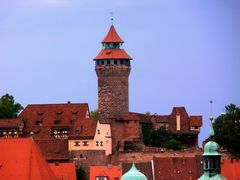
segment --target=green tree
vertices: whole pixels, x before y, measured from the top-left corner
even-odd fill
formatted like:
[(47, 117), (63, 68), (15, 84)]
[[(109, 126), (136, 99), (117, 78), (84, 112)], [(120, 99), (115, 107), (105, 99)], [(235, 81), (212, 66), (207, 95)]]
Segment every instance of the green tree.
[(15, 102), (14, 97), (12, 95), (6, 94), (4, 95), (0, 98), (0, 118), (13, 118), (17, 117), (18, 113), (24, 108), (19, 103)]
[[(143, 135), (144, 144), (147, 146), (149, 145), (155, 147), (161, 147), (169, 149), (177, 150), (181, 150), (183, 147), (181, 142), (174, 139), (172, 134), (169, 130), (165, 129), (167, 128), (163, 126), (156, 130), (148, 129), (148, 133), (149, 131), (150, 135), (145, 135), (145, 139)], [(148, 136), (150, 138), (147, 140)], [(147, 134), (146, 132), (145, 134)], [(144, 136), (144, 133), (143, 134)]]
[(152, 123), (147, 123), (149, 124), (145, 123), (143, 124), (142, 125), (142, 129), (143, 143), (147, 146), (149, 146), (151, 143), (151, 135), (153, 130), (153, 126)]
[(230, 104), (225, 107), (225, 113), (218, 116), (213, 124), (215, 135), (214, 137), (215, 141), (219, 143), (219, 145), (225, 149), (227, 149), (231, 154), (238, 155), (239, 157), (240, 153), (240, 108), (233, 104)]
[(99, 114), (98, 109), (96, 109), (91, 111), (90, 112), (90, 117), (93, 118), (99, 118)]
[(171, 139), (172, 139), (172, 133), (169, 131), (163, 126), (158, 129), (153, 131), (152, 131), (151, 135), (150, 139), (151, 137), (151, 145), (157, 147), (163, 147), (164, 144)]
[(145, 115), (150, 116), (152, 114), (149, 112), (145, 112)]
[(163, 147), (170, 149), (177, 150), (181, 150), (183, 147), (180, 141), (178, 141), (174, 139), (170, 139), (170, 140), (165, 142), (163, 145)]
[(77, 168), (76, 167), (76, 172), (77, 180), (87, 180), (88, 178), (87, 179), (87, 174), (85, 170), (81, 167)]

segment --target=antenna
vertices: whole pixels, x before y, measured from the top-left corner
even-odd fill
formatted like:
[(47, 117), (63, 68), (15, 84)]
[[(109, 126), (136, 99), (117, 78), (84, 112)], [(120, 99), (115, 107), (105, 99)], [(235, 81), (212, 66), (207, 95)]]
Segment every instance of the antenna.
[(112, 26), (113, 25), (114, 17), (114, 12), (112, 12), (114, 11), (110, 12), (111, 18), (110, 17), (111, 21)]

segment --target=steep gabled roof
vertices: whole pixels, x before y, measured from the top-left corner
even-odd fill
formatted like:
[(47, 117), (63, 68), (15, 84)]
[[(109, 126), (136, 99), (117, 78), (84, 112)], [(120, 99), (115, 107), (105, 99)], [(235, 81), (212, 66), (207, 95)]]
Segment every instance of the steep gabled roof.
[(94, 60), (98, 60), (111, 59), (117, 59), (132, 60), (132, 58), (127, 54), (125, 50), (121, 49), (104, 49), (102, 50), (101, 50), (99, 54), (94, 58)]
[(58, 180), (76, 180), (76, 168), (75, 163), (48, 163), (49, 166), (55, 175)]
[(111, 25), (111, 26), (108, 33), (102, 42), (103, 43), (117, 42), (118, 43), (124, 43), (124, 42), (120, 37), (116, 31), (113, 25)]
[(201, 127), (202, 125), (202, 116), (190, 116), (190, 126), (197, 126)]
[(69, 157), (68, 150), (68, 140), (66, 139), (42, 139), (38, 140), (34, 140), (38, 145), (42, 152), (46, 160), (50, 161), (54, 160), (57, 161), (64, 162), (68, 161)]
[(56, 178), (55, 176), (49, 167), (42, 154), (35, 142), (30, 138), (19, 138), (13, 139), (15, 138), (11, 139), (0, 139), (0, 179), (21, 179), (19, 180), (28, 179), (33, 179), (38, 180), (42, 179), (51, 180), (55, 180)]
[(98, 119), (91, 118), (87, 118), (85, 119), (80, 119), (74, 122), (73, 128), (71, 130), (69, 137), (69, 139), (93, 139), (95, 135)]

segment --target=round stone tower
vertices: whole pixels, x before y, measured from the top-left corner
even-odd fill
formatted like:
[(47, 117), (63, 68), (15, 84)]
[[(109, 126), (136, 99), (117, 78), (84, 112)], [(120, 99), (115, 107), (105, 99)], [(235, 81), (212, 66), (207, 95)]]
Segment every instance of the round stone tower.
[(108, 33), (102, 42), (102, 49), (98, 55), (94, 58), (95, 64), (95, 69), (97, 74), (98, 80), (98, 106), (99, 116), (100, 120), (106, 120), (111, 117), (115, 115), (127, 113), (129, 112), (129, 102), (128, 79), (130, 72), (131, 67), (130, 64), (131, 57), (121, 47), (124, 42), (117, 33), (113, 25), (112, 24)]

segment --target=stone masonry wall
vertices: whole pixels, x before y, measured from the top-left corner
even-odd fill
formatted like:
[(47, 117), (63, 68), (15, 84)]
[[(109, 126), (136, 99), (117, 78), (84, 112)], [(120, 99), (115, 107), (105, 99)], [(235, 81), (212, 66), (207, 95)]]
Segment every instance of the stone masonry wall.
[(122, 65), (120, 66), (96, 66), (96, 70), (98, 78), (98, 103), (99, 115), (101, 120), (106, 119), (115, 115), (120, 114), (128, 113), (129, 109), (128, 83), (128, 78), (130, 71), (130, 66)]

